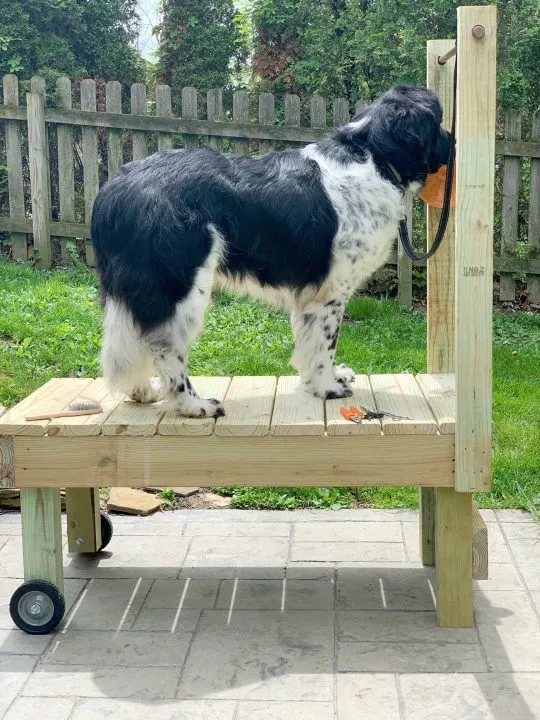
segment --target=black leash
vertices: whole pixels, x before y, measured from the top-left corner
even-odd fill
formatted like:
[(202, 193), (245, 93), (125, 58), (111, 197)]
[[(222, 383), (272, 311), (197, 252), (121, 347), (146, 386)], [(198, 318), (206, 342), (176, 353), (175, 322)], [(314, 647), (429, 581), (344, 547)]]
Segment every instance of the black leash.
[(417, 254), (412, 245), (408, 232), (406, 219), (402, 219), (399, 224), (399, 236), (404, 250), (407, 256), (414, 262), (418, 262), (426, 260), (432, 257), (438, 250), (443, 240), (446, 231), (450, 210), (450, 204), (454, 172), (455, 168), (455, 137), (456, 115), (457, 73), (457, 56), (454, 71), (453, 102), (453, 108), (450, 139), (450, 147), (447, 165), (443, 205), (441, 216), (435, 238), (431, 247), (428, 251), (422, 254)]

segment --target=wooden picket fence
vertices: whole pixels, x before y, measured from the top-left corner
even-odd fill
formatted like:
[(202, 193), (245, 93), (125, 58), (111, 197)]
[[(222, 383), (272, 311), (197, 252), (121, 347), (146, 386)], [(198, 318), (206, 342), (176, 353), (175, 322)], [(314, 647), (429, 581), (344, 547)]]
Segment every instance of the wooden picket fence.
[[(173, 100), (169, 86), (157, 86), (153, 100), (148, 99), (146, 85), (138, 83), (131, 87), (129, 112), (124, 112), (121, 83), (109, 81), (103, 87), (90, 79), (82, 80), (75, 109), (71, 81), (64, 76), (56, 82), (54, 107), (48, 107), (44, 78), (32, 77), (25, 105), (19, 105), (19, 84), (16, 75), (6, 75), (3, 79), (3, 102), (0, 106), (0, 141), (3, 130), (7, 171), (8, 214), (0, 215), (0, 233), (10, 233), (12, 258), (27, 258), (30, 251), (39, 267), (49, 267), (53, 261), (53, 248), (59, 246), (59, 261), (68, 262), (74, 242), (83, 251), (88, 266), (94, 265), (89, 226), (93, 203), (101, 184), (128, 160), (141, 158), (153, 151), (178, 147), (193, 148), (206, 145), (217, 150), (248, 154), (313, 142), (325, 137), (333, 126), (343, 125), (365, 105), (361, 100), (353, 107), (343, 98), (334, 99), (330, 108), (323, 97), (313, 96), (306, 111), (297, 95), (286, 95), (277, 113), (273, 94), (265, 93), (258, 97), (258, 122), (254, 122), (250, 96), (244, 91), (234, 92), (230, 109), (224, 109), (223, 93), (219, 88), (206, 93), (206, 119), (200, 119), (201, 100), (195, 88), (185, 87), (181, 94), (181, 116), (173, 115)], [(500, 251), (494, 259), (494, 268), (501, 276), (500, 286), (501, 300), (514, 300), (516, 291), (516, 276), (526, 278), (529, 300), (540, 302), (540, 113), (534, 116), (530, 142), (522, 141), (520, 113), (506, 111), (504, 138), (497, 142), (498, 161), (502, 178)], [(410, 260), (398, 249), (390, 263), (397, 265), (398, 299), (408, 306), (412, 301), (412, 268)], [(530, 191), (528, 199), (526, 242), (520, 242), (523, 237), (522, 158), (530, 158)], [(525, 247), (528, 257), (518, 257)], [(300, 122), (309, 114), (309, 124)]]

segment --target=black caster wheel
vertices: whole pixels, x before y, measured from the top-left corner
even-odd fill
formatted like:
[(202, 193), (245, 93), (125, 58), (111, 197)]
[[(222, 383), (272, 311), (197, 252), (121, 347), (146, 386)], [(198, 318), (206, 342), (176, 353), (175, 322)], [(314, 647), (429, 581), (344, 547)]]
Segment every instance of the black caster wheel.
[(113, 526), (110, 518), (108, 514), (102, 512), (100, 513), (101, 527), (101, 534), (102, 542), (99, 551), (104, 550), (110, 542), (112, 538), (113, 534)]
[(13, 594), (10, 603), (10, 612), (13, 622), (22, 630), (30, 634), (49, 634), (61, 621), (65, 612), (65, 600), (57, 586), (47, 581), (41, 580), (34, 580), (23, 583)]

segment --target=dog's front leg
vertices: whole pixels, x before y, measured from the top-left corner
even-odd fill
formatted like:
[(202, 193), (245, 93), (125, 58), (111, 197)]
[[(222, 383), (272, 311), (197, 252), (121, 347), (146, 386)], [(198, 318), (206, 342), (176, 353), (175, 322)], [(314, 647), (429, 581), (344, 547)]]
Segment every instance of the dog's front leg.
[(326, 399), (348, 397), (353, 395), (348, 383), (350, 377), (336, 377), (336, 372), (334, 359), (340, 326), (345, 306), (345, 299), (337, 298), (321, 303), (313, 302), (292, 313), (291, 320), (295, 342), (295, 351), (291, 362), (297, 368), (304, 383), (316, 396)]

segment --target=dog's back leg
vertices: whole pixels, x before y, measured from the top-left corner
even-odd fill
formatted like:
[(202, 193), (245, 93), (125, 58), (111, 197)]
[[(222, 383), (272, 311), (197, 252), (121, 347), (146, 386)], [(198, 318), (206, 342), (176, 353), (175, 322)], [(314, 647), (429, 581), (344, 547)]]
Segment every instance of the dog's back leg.
[(158, 398), (159, 386), (150, 380), (150, 376), (154, 374), (154, 361), (149, 347), (141, 333), (140, 328), (134, 320), (131, 312), (124, 304), (117, 300), (109, 297), (105, 302), (104, 341), (101, 356), (101, 362), (104, 376), (112, 390), (121, 392), (137, 402), (146, 403), (155, 402)]

